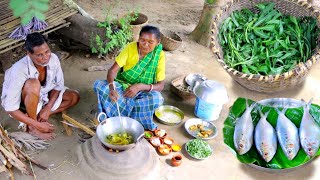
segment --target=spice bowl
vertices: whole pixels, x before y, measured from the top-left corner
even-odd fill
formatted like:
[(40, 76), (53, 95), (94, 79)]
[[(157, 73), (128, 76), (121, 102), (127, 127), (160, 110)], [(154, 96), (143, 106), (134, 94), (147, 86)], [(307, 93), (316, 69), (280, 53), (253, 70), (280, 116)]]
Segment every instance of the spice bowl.
[(161, 138), (154, 136), (150, 138), (149, 141), (152, 146), (157, 147), (161, 146), (163, 144), (163, 140)]
[(167, 134), (165, 130), (163, 129), (158, 129), (154, 131), (154, 133), (157, 137), (164, 138), (168, 135)]
[(182, 147), (178, 144), (173, 144), (171, 147), (174, 152), (176, 152), (180, 151)]
[(152, 131), (145, 131), (144, 133), (144, 137), (147, 139), (149, 139), (153, 137), (154, 137), (154, 135)]
[(166, 144), (170, 146), (174, 143), (174, 140), (173, 139), (169, 137), (165, 137), (163, 140), (164, 144)]
[(172, 153), (172, 150), (170, 146), (166, 144), (163, 144), (158, 147), (158, 152), (162, 155), (168, 155), (171, 151)]
[(182, 156), (178, 154), (179, 155), (174, 155), (171, 160), (172, 167), (173, 166), (175, 166), (176, 167), (181, 165), (182, 161)]

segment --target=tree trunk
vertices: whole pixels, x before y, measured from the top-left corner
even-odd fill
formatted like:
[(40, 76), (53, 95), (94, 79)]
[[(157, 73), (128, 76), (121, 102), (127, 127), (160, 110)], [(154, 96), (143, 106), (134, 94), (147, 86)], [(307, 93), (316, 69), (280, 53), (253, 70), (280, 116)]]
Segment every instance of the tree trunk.
[(98, 35), (103, 39), (105, 36), (105, 30), (106, 29), (97, 27), (97, 23), (100, 22), (93, 19), (85, 17), (79, 14), (76, 14), (66, 19), (68, 20), (67, 21), (71, 22), (71, 26), (63, 28), (58, 30), (59, 33), (69, 38), (77, 41), (89, 47), (91, 43), (92, 39), (95, 43), (95, 39), (96, 35)]
[(216, 7), (216, 3), (210, 4), (209, 4), (205, 2), (204, 5), (200, 19), (198, 24), (191, 34), (190, 33), (191, 38), (197, 42), (198, 43), (207, 47), (209, 47), (211, 39), (211, 34), (212, 24), (214, 13), (215, 12), (214, 9)]

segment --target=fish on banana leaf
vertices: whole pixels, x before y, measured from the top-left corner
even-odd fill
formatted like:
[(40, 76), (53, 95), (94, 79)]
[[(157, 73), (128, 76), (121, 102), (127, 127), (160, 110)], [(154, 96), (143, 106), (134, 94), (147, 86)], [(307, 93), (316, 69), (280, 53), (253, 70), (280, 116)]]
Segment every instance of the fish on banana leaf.
[(300, 139), (301, 145), (304, 150), (309, 157), (313, 157), (317, 152), (319, 148), (320, 144), (320, 128), (318, 124), (317, 124), (312, 116), (309, 111), (310, 111), (311, 101), (303, 107), (304, 111), (299, 130)]
[(263, 159), (267, 162), (271, 161), (277, 150), (277, 136), (275, 130), (267, 120), (267, 117), (270, 111), (263, 115), (260, 109), (259, 111), (261, 117), (258, 123), (255, 128), (254, 139), (255, 144), (256, 148)]
[(248, 103), (246, 100), (246, 109), (242, 116), (237, 119), (234, 132), (234, 145), (238, 154), (241, 155), (242, 155), (248, 152), (251, 148), (253, 144), (253, 137), (254, 127), (252, 119), (251, 114), (252, 109), (255, 107), (255, 103), (250, 106), (249, 108)]
[(300, 148), (299, 134), (298, 129), (292, 121), (288, 119), (285, 115), (286, 109), (279, 111), (276, 107), (276, 109), (278, 113), (278, 117), (276, 127), (276, 131), (278, 140), (281, 147), (284, 153), (289, 160), (292, 160), (297, 154)]

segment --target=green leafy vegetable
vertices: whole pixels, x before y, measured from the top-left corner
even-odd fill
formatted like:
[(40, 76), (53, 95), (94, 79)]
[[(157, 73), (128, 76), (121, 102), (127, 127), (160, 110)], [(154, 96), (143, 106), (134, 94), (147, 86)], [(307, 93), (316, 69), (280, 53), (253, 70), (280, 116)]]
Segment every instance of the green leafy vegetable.
[[(300, 165), (305, 163), (311, 159), (307, 155), (301, 147), (299, 151), (295, 158), (291, 161), (287, 159), (279, 144), (278, 145), (277, 151), (273, 159), (267, 164), (258, 153), (254, 144), (251, 149), (246, 154), (242, 155), (237, 155), (238, 160), (243, 163), (253, 163), (260, 166), (270, 168), (292, 168)], [(235, 150), (233, 138), (235, 125), (237, 118), (239, 118), (246, 109), (246, 100), (243, 98), (238, 98), (230, 109), (229, 115), (225, 121), (223, 130), (224, 142), (227, 145), (236, 153), (236, 148)], [(251, 113), (254, 126), (256, 126), (260, 118), (260, 116), (256, 109), (261, 108), (263, 113), (270, 111), (270, 112), (267, 118), (268, 121), (275, 129), (278, 116), (277, 111), (273, 107), (265, 106), (258, 104)], [(302, 107), (298, 108), (288, 108), (285, 114), (288, 119), (290, 119), (299, 129), (303, 113), (303, 108)], [(320, 106), (312, 104), (310, 111), (311, 114), (320, 127)], [(249, 104), (253, 103), (253, 100), (248, 100)], [(318, 157), (320, 154), (320, 148), (317, 155)]]
[(192, 139), (194, 140), (190, 140), (186, 145), (186, 149), (190, 155), (194, 157), (199, 159), (203, 159), (208, 157), (212, 154), (212, 150), (210, 146), (206, 141), (199, 139)]
[(221, 47), (222, 47), (226, 64), (239, 71), (249, 74), (271, 75), (284, 73), (294, 68), (298, 63), (307, 61), (315, 51), (317, 44), (318, 33), (320, 32), (317, 26), (317, 20), (310, 17), (297, 17), (284, 15), (275, 8), (275, 4), (272, 2), (257, 4), (256, 6), (260, 12), (256, 14), (248, 9), (244, 9), (235, 11), (229, 17), (224, 20), (220, 26), (218, 37)]

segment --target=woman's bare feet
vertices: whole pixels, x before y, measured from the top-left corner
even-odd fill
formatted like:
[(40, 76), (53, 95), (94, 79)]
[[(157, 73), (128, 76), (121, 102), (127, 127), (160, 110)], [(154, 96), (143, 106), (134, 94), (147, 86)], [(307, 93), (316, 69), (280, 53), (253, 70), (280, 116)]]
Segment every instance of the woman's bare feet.
[(34, 136), (41, 138), (39, 139), (48, 140), (53, 140), (55, 138), (56, 134), (54, 133), (45, 133), (41, 132), (35, 128), (30, 126), (29, 125), (28, 130), (27, 132)]

